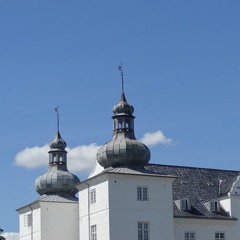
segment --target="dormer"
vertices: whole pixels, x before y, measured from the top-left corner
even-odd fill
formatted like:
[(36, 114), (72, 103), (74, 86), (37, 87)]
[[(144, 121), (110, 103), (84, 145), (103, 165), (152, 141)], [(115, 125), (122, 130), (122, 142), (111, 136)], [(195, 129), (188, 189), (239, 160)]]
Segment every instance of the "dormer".
[(187, 211), (191, 210), (191, 206), (189, 198), (180, 198), (182, 199), (175, 200), (175, 203), (180, 210)]
[(204, 203), (204, 204), (207, 209), (211, 212), (219, 212), (220, 210), (220, 205), (218, 200), (212, 200), (210, 201)]

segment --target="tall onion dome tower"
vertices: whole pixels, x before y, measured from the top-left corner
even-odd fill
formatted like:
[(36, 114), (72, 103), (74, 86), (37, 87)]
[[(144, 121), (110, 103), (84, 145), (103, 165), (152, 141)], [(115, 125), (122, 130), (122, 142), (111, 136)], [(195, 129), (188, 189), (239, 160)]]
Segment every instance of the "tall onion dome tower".
[(57, 111), (58, 117), (58, 127), (57, 132), (54, 138), (50, 144), (49, 159), (49, 167), (47, 172), (37, 178), (35, 182), (35, 188), (37, 192), (41, 195), (56, 195), (68, 197), (75, 197), (75, 195), (78, 191), (75, 185), (80, 182), (79, 178), (73, 174), (68, 171), (67, 166), (67, 152), (65, 149), (67, 145), (65, 141), (62, 138), (59, 131), (59, 115)]
[(118, 68), (121, 72), (122, 82), (122, 91), (120, 101), (114, 106), (112, 110), (114, 114), (113, 118), (113, 135), (112, 140), (106, 143), (99, 148), (97, 152), (97, 160), (100, 165), (105, 168), (112, 167), (140, 167), (146, 165), (150, 160), (150, 151), (146, 145), (141, 142), (137, 141), (134, 132), (134, 118), (133, 113), (135, 108), (127, 102), (124, 92), (123, 81), (123, 76), (122, 65)]

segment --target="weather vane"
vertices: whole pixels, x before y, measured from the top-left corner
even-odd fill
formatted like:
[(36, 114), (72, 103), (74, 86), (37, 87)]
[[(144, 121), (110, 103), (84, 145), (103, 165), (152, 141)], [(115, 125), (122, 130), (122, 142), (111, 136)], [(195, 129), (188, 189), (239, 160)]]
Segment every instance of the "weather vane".
[(57, 114), (57, 130), (59, 133), (59, 107), (58, 105), (55, 109), (55, 111)]
[(121, 63), (118, 68), (121, 73), (122, 87), (122, 93), (124, 93), (124, 85), (123, 72), (123, 64)]

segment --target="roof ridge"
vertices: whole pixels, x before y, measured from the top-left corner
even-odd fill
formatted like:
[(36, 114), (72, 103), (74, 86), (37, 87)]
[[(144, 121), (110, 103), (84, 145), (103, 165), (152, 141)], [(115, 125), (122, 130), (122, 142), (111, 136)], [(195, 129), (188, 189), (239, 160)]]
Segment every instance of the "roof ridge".
[(157, 166), (172, 167), (184, 168), (191, 169), (198, 169), (207, 170), (218, 171), (233, 172), (239, 172), (240, 174), (240, 170), (235, 170), (219, 169), (202, 167), (186, 166), (172, 165), (164, 164), (148, 163), (147, 165)]

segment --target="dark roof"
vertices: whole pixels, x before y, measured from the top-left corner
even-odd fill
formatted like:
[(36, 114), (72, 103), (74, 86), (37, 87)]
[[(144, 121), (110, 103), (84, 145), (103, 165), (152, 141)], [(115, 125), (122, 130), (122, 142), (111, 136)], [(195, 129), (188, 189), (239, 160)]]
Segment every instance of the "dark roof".
[[(227, 195), (240, 172), (240, 171), (225, 170), (213, 169), (201, 168), (178, 166), (152, 164), (145, 165), (145, 169), (161, 175), (172, 175), (177, 177), (173, 184), (173, 211), (174, 217), (204, 218), (219, 219), (237, 219), (230, 216), (221, 206), (219, 212), (211, 212), (205, 207), (204, 203), (209, 201), (219, 199), (219, 198)], [(191, 208), (190, 210), (180, 210), (176, 205), (175, 201), (183, 198), (187, 198), (190, 200)]]

